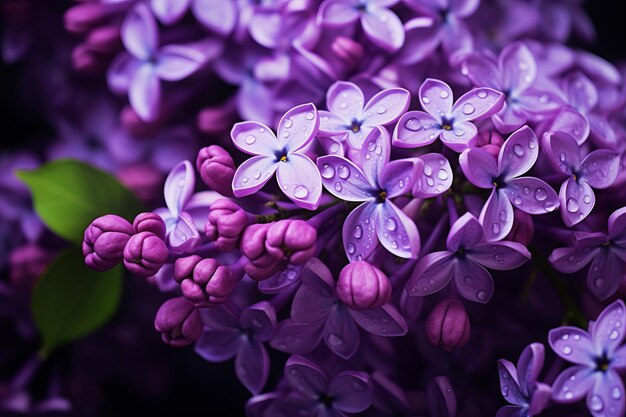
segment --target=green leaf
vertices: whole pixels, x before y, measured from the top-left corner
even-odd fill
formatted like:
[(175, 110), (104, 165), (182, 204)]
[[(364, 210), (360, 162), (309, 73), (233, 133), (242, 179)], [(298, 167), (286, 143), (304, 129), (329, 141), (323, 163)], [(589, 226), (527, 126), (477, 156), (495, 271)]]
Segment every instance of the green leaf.
[(97, 272), (90, 269), (84, 264), (82, 255), (79, 249), (73, 248), (61, 254), (41, 277), (34, 290), (32, 301), (32, 311), (35, 322), (43, 339), (42, 353), (47, 355), (55, 348), (83, 337), (101, 327), (116, 311), (121, 297), (122, 287), (122, 270), (120, 266), (105, 272)]
[(33, 196), (35, 210), (44, 222), (53, 232), (70, 241), (80, 245), (82, 241), (85, 228), (97, 217), (111, 213), (119, 215), (131, 221), (135, 215), (142, 211), (142, 205), (137, 198), (116, 179), (111, 175), (82, 162), (66, 159), (52, 162), (32, 171), (20, 171), (16, 174), (29, 186)]

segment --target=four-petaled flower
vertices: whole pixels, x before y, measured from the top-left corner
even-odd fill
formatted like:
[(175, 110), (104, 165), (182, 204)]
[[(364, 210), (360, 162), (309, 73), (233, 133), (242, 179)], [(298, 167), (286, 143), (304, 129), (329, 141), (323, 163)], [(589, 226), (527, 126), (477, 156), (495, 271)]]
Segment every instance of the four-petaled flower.
[(454, 103), (452, 90), (445, 82), (429, 78), (424, 81), (419, 90), (419, 96), (422, 107), (427, 112), (419, 111), (411, 111), (403, 115), (396, 126), (393, 136), (393, 146), (408, 148), (420, 147), (432, 144), (439, 136), (445, 145), (455, 151), (460, 152), (469, 147), (474, 146), (477, 136), (477, 127), (470, 122), (488, 118), (500, 110), (504, 101), (504, 95), (498, 91), (488, 88), (473, 89), (462, 96)]
[(411, 218), (399, 209), (391, 200), (410, 191), (417, 178), (421, 161), (417, 159), (406, 159), (389, 162), (390, 155), (389, 135), (385, 128), (375, 127), (365, 139), (360, 155), (362, 169), (346, 158), (334, 155), (318, 157), (317, 164), (322, 176), (323, 185), (330, 193), (343, 200), (359, 202), (364, 202), (349, 214), (343, 226), (343, 242), (347, 257), (351, 260), (364, 260), (373, 252), (379, 240), (391, 253), (403, 258), (416, 258), (420, 247), (419, 233), (417, 227)]
[(409, 295), (416, 296), (424, 296), (438, 292), (453, 280), (457, 291), (468, 300), (485, 303), (490, 299), (493, 293), (493, 279), (485, 267), (497, 270), (510, 270), (518, 267), (530, 259), (530, 252), (520, 243), (507, 241), (493, 242), (483, 242), (483, 227), (471, 213), (465, 213), (452, 225), (446, 242), (447, 250), (431, 253), (419, 259), (411, 276), (406, 285)]
[(220, 35), (227, 36), (233, 31), (238, 19), (238, 2), (207, 0), (150, 0), (151, 10), (164, 25), (171, 25), (181, 20), (190, 8), (197, 21), (207, 28)]
[(233, 179), (233, 192), (236, 197), (242, 197), (255, 193), (267, 183), (275, 171), (278, 184), (282, 192), (299, 206), (314, 211), (318, 206), (321, 198), (322, 184), (319, 171), (311, 159), (304, 154), (304, 150), (314, 138), (319, 128), (319, 117), (316, 107), (311, 103), (297, 106), (286, 112), (279, 122), (276, 136), (265, 124), (251, 121), (236, 123), (231, 132), (231, 137), (235, 146), (242, 151), (255, 156), (247, 160), (238, 167)]
[(560, 172), (569, 177), (563, 183), (560, 189), (559, 195), (561, 203), (561, 214), (566, 225), (570, 227), (585, 219), (591, 212), (595, 204), (595, 195), (592, 188), (602, 189), (611, 186), (617, 177), (620, 165), (620, 156), (618, 152), (604, 149), (596, 150), (590, 153), (583, 159), (578, 145), (575, 139), (565, 132), (550, 132), (545, 135), (548, 154), (553, 164)]
[(576, 327), (566, 326), (551, 330), (549, 334), (549, 343), (555, 353), (563, 359), (576, 364), (561, 372), (552, 386), (552, 399), (562, 403), (570, 403), (578, 401), (586, 396), (586, 404), (593, 417), (619, 417), (624, 415), (626, 406), (623, 380), (618, 373), (626, 370), (626, 346), (621, 346), (625, 336), (626, 316), (626, 307), (621, 299), (604, 308), (595, 322), (590, 321), (588, 333)]
[(460, 155), (459, 160), (462, 170), (469, 181), (478, 187), (492, 190), (491, 194), (481, 211), (480, 218), (487, 240), (494, 241), (502, 239), (510, 232), (513, 225), (513, 205), (517, 208), (530, 214), (544, 214), (555, 210), (559, 204), (559, 199), (555, 191), (543, 180), (533, 177), (518, 177), (531, 169), (538, 157), (539, 151), (538, 141), (533, 131), (529, 127), (524, 126), (512, 134), (500, 149), (497, 162), (489, 152), (478, 148), (468, 149)]

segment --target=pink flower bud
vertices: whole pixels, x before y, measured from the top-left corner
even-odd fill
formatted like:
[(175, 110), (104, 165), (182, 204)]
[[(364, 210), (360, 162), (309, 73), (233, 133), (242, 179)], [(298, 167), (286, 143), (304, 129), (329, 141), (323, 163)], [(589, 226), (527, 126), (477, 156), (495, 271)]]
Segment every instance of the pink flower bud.
[(232, 251), (236, 248), (241, 234), (246, 227), (254, 221), (252, 216), (247, 213), (239, 206), (230, 200), (224, 199), (220, 199), (212, 203), (209, 212), (208, 220), (205, 224), (204, 230), (206, 235), (210, 240), (215, 241), (218, 248), (223, 251), (228, 252)]
[(199, 152), (196, 161), (196, 166), (204, 183), (210, 188), (225, 196), (233, 197), (232, 187), (232, 183), (235, 172), (235, 165), (233, 160), (229, 153), (218, 145), (213, 145), (203, 148)]
[(511, 241), (518, 242), (526, 246), (531, 243), (534, 235), (534, 223), (530, 214), (524, 212), (516, 209), (514, 212), (514, 219), (512, 229), (505, 239)]
[(110, 214), (97, 218), (89, 225), (85, 231), (82, 246), (82, 251), (85, 258), (85, 264), (92, 269), (99, 271), (104, 271), (112, 268), (122, 261), (125, 247), (130, 238), (133, 233), (133, 229), (130, 223), (126, 220), (119, 216)]
[(189, 345), (198, 339), (202, 333), (203, 326), (197, 308), (183, 297), (179, 297), (168, 300), (162, 304), (157, 313), (155, 319), (155, 329), (162, 334), (162, 339), (164, 343), (177, 347)]
[(386, 275), (380, 270), (366, 261), (352, 262), (341, 270), (336, 287), (336, 293), (337, 297), (341, 302), (354, 309), (361, 310), (372, 309), (380, 307), (390, 301), (392, 289), (390, 281)]
[(161, 239), (165, 240), (166, 231), (166, 227), (164, 222), (160, 216), (154, 213), (150, 212), (144, 212), (136, 216), (133, 222), (133, 230), (135, 234), (142, 232), (149, 232), (153, 233)]
[(203, 259), (199, 256), (193, 255), (191, 256), (177, 259), (174, 266), (174, 279), (181, 285), (182, 295), (198, 307), (207, 307), (219, 305), (226, 301), (235, 288), (238, 281), (237, 276), (233, 273), (229, 267), (221, 265), (216, 259)]
[(148, 277), (156, 274), (167, 260), (169, 252), (163, 240), (152, 232), (141, 232), (132, 236), (129, 240), (124, 249), (124, 265), (133, 274), (144, 277)]
[(427, 318), (425, 324), (426, 335), (433, 346), (441, 346), (444, 350), (449, 351), (458, 346), (462, 346), (468, 341), (470, 334), (470, 324), (468, 316), (462, 302), (456, 299), (446, 299), (439, 302), (431, 312)]
[(484, 131), (479, 134), (476, 146), (486, 151), (492, 155), (497, 158), (501, 147), (503, 145), (504, 141), (501, 135), (494, 131)]
[(240, 248), (249, 261), (245, 266), (245, 272), (253, 279), (260, 281), (268, 278), (275, 274), (280, 269), (281, 260), (277, 259), (269, 254), (266, 249), (265, 243), (269, 229), (272, 224), (254, 224), (247, 227), (242, 234)]
[(315, 255), (315, 251), (317, 238), (317, 230), (313, 227), (303, 220), (297, 220), (285, 219), (272, 224), (267, 233), (267, 238), (265, 242), (265, 247), (268, 253), (275, 258), (293, 264), (303, 264)]

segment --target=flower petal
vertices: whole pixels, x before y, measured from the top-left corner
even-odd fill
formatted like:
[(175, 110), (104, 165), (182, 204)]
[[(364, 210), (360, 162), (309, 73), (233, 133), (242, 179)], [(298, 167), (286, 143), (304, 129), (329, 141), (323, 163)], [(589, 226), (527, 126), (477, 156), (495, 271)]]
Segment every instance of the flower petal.
[(353, 210), (347, 217), (343, 226), (342, 232), (344, 247), (346, 255), (350, 261), (366, 259), (373, 251), (377, 245), (377, 234), (375, 233), (376, 223), (377, 203), (366, 201)]
[(357, 324), (368, 332), (375, 335), (387, 337), (402, 336), (408, 332), (408, 327), (404, 318), (392, 304), (389, 303), (375, 309), (363, 310), (349, 310)]
[(489, 272), (480, 265), (470, 260), (458, 260), (455, 265), (454, 276), (454, 281), (459, 294), (467, 300), (483, 303), (488, 302), (492, 295), (494, 290), (494, 285), (493, 280)]
[(569, 177), (562, 185), (560, 189), (559, 196), (561, 203), (561, 214), (565, 224), (570, 227), (584, 220), (591, 212), (595, 204), (595, 195), (592, 188), (584, 181), (577, 182), (573, 177)]
[(466, 121), (459, 122), (455, 122), (453, 128), (450, 130), (442, 130), (441, 140), (449, 148), (456, 152), (460, 152), (475, 145), (477, 137), (477, 129), (473, 123)]
[(444, 26), (442, 42), (442, 47), (450, 65), (457, 66), (468, 53), (472, 52), (474, 45), (474, 39), (472, 33), (466, 23), (463, 20), (451, 18), (449, 23)]
[(417, 176), (417, 172), (422, 170), (422, 161), (414, 158), (415, 159), (401, 159), (392, 161), (385, 166), (380, 179), (381, 188), (385, 190), (387, 194), (386, 198), (393, 198), (405, 194), (412, 188)]
[(525, 91), (517, 98), (518, 106), (532, 119), (542, 119), (546, 117), (557, 113), (563, 108), (564, 104), (560, 95), (554, 92), (547, 90), (538, 90), (533, 88)]
[(389, 52), (394, 52), (400, 49), (404, 43), (405, 39), (405, 34), (404, 27), (401, 21), (395, 13), (385, 8), (377, 8), (373, 11), (369, 11), (361, 16), (361, 21), (365, 35), (372, 43)]
[(473, 184), (478, 187), (487, 189), (494, 188), (494, 179), (498, 177), (498, 169), (496, 160), (489, 152), (476, 148), (464, 150), (459, 157), (459, 163), (466, 178)]
[(189, 6), (190, 0), (151, 0), (150, 5), (153, 12), (159, 20), (165, 25), (170, 25), (180, 20), (186, 12)]
[(347, 359), (351, 358), (358, 350), (360, 343), (360, 338), (358, 329), (347, 307), (341, 306), (335, 309), (328, 318), (324, 331), (324, 340), (329, 349), (342, 358)]
[(281, 147), (285, 149), (288, 153), (294, 152), (306, 146), (315, 136), (319, 128), (320, 122), (316, 107), (311, 103), (307, 103), (295, 107), (286, 112), (281, 119), (278, 125), (277, 132), (277, 137)]
[(503, 75), (505, 85), (515, 92), (519, 92), (527, 90), (535, 81), (537, 74), (537, 67), (535, 59), (528, 47), (521, 42), (517, 42), (504, 48), (500, 54), (499, 59), (499, 65)]
[(175, 166), (169, 173), (164, 186), (164, 196), (166, 204), (170, 212), (175, 216), (184, 210), (185, 206), (193, 194), (195, 186), (195, 172), (192, 164), (188, 161), (183, 161)]
[(420, 249), (420, 239), (418, 230), (414, 221), (390, 201), (386, 201), (379, 205), (376, 223), (376, 231), (380, 242), (388, 251), (399, 257), (407, 259), (416, 259)]
[(594, 258), (590, 266), (587, 276), (587, 286), (595, 296), (601, 300), (605, 300), (617, 292), (622, 282), (624, 275), (624, 262), (616, 255), (610, 251), (600, 250)]
[(241, 328), (244, 329), (249, 330), (256, 340), (259, 340), (263, 342), (268, 341), (272, 338), (276, 325), (276, 312), (272, 304), (266, 301), (262, 301), (244, 309), (241, 313), (239, 319)]
[(319, 260), (315, 259), (310, 261), (303, 270), (302, 275), (302, 284), (296, 293), (292, 304), (291, 319), (297, 324), (312, 324), (324, 322), (326, 318), (333, 310), (336, 303), (334, 282), (328, 269)]
[(211, 42), (206, 42), (202, 44), (205, 48), (202, 50), (196, 47), (184, 45), (169, 45), (165, 46), (159, 50), (156, 67), (156, 71), (159, 78), (168, 81), (178, 81), (186, 78), (198, 70), (206, 61), (207, 57), (218, 51), (219, 44)]
[(479, 220), (482, 225), (486, 241), (490, 242), (503, 239), (512, 229), (514, 213), (512, 205), (508, 198), (503, 191), (494, 188), (489, 198), (481, 211)]
[(385, 128), (377, 126), (368, 134), (364, 141), (361, 151), (361, 166), (371, 185), (381, 186), (380, 181), (383, 168), (388, 164), (390, 156), (390, 140), (388, 132)]
[(113, 60), (107, 71), (107, 80), (108, 86), (113, 93), (122, 94), (127, 93), (130, 87), (131, 82), (137, 70), (144, 64), (139, 60), (131, 55), (126, 53), (121, 53)]
[(309, 353), (317, 347), (322, 338), (322, 329), (324, 322), (313, 324), (298, 324), (289, 319), (280, 322), (270, 343), (273, 348), (283, 352), (294, 354), (302, 354)]
[(451, 113), (453, 105), (453, 94), (451, 88), (445, 82), (431, 78), (427, 78), (420, 87), (419, 94), (420, 102), (424, 110), (433, 116), (438, 120), (443, 116), (449, 116)]
[(406, 285), (407, 292), (412, 296), (426, 296), (437, 292), (444, 288), (449, 283), (453, 273), (455, 261), (451, 252), (445, 251), (440, 252), (433, 252), (419, 259), (411, 276)]
[(594, 386), (587, 396), (587, 407), (593, 417), (620, 416), (624, 415), (626, 407), (624, 384), (620, 376), (614, 370), (610, 370), (602, 373), (597, 373), (597, 377)]
[(575, 247), (571, 248), (559, 248), (554, 250), (549, 257), (549, 261), (556, 270), (565, 273), (572, 273), (581, 269), (590, 262), (597, 254), (601, 246), (608, 238), (602, 233), (586, 233), (582, 232), (575, 235), (576, 243)]
[(448, 235), (446, 243), (447, 249), (452, 252), (457, 252), (460, 248), (467, 249), (472, 248), (482, 241), (483, 237), (482, 225), (479, 222), (471, 213), (467, 212), (457, 219), (452, 226)]
[(140, 3), (129, 11), (126, 15), (121, 25), (120, 34), (123, 44), (127, 51), (138, 59), (146, 61), (150, 59), (155, 52), (158, 46), (158, 31), (157, 24), (152, 13), (145, 4)]
[(284, 162), (278, 162), (277, 180), (280, 187), (284, 194), (299, 206), (311, 210), (316, 210), (320, 203), (322, 190), (322, 179), (316, 165), (307, 156), (299, 154), (293, 153), (288, 155), (288, 160)]
[(317, 15), (317, 21), (324, 26), (344, 26), (354, 22), (359, 18), (359, 13), (355, 6), (348, 2), (341, 0), (330, 0), (322, 2)]
[(496, 270), (511, 270), (516, 268), (523, 264), (530, 259), (531, 255), (523, 244), (515, 242), (501, 241), (499, 242), (485, 243), (476, 245), (467, 253), (470, 258), (476, 262), (488, 268)]
[(518, 379), (517, 371), (512, 363), (507, 360), (502, 359), (498, 361), (498, 369), (500, 377), (499, 379), (500, 383), (501, 392), (503, 396), (509, 403), (520, 406), (528, 406), (528, 400), (527, 395), (521, 388)]
[(396, 58), (399, 62), (405, 65), (410, 65), (422, 61), (431, 55), (441, 42), (442, 33), (441, 26), (431, 17), (422, 16), (410, 20), (404, 24), (405, 37), (405, 41), (401, 50), (397, 53)]
[(626, 236), (626, 207), (622, 207), (624, 208), (619, 209), (614, 212), (609, 216), (608, 225), (609, 237), (613, 240), (623, 240)]
[(548, 131), (553, 132), (563, 132), (572, 136), (577, 143), (578, 144), (582, 144), (588, 138), (590, 131), (590, 125), (588, 119), (574, 109), (569, 107), (565, 107), (556, 115), (554, 119), (549, 125)]
[(334, 377), (330, 384), (328, 395), (333, 398), (333, 407), (347, 413), (359, 413), (367, 409), (372, 404), (373, 390), (373, 384), (368, 374), (364, 372), (344, 371)]
[(617, 148), (619, 140), (618, 135), (611, 123), (606, 117), (594, 114), (588, 114), (587, 118), (589, 122), (591, 137), (594, 143), (600, 148), (611, 148), (609, 149)]
[(387, 125), (395, 122), (408, 110), (410, 102), (410, 92), (402, 88), (390, 88), (382, 91), (373, 96), (368, 102), (363, 111), (363, 124), (371, 126), (378, 126)]
[(559, 207), (559, 197), (555, 191), (546, 183), (542, 180), (532, 177), (520, 177), (509, 180), (507, 186), (503, 189), (509, 199), (514, 206), (516, 208), (530, 214), (543, 214), (551, 212), (555, 210)]
[(195, 345), (195, 352), (204, 359), (210, 362), (223, 362), (231, 359), (237, 354), (243, 341), (240, 330), (236, 328), (214, 331), (204, 331), (198, 340)]
[(285, 269), (278, 272), (273, 276), (258, 283), (259, 292), (266, 294), (277, 294), (287, 287), (298, 284), (300, 280), (302, 265), (289, 264)]
[(143, 64), (138, 68), (133, 77), (129, 86), (128, 95), (130, 105), (140, 118), (145, 121), (154, 121), (158, 116), (161, 104), (161, 86), (154, 67), (150, 64)]
[(349, 131), (349, 127), (347, 126), (345, 121), (340, 117), (328, 111), (321, 110), (319, 111), (320, 119), (320, 125), (318, 133), (325, 136), (334, 136), (345, 135)]
[(201, 238), (199, 232), (195, 226), (193, 218), (186, 212), (182, 212), (178, 214), (178, 218), (173, 229), (168, 236), (168, 241), (171, 251), (176, 254), (191, 253), (197, 248), (201, 242)]
[(263, 155), (276, 158), (274, 153), (281, 150), (279, 142), (271, 130), (265, 125), (261, 123), (250, 121), (236, 123), (231, 130), (231, 138), (234, 144), (239, 150), (252, 155)]
[(351, 82), (338, 81), (329, 87), (326, 97), (326, 101), (329, 111), (346, 122), (350, 122), (354, 119), (360, 120), (365, 103), (365, 99), (361, 90), (357, 85)]
[(560, 131), (553, 131), (555, 132), (550, 132), (545, 135), (548, 153), (554, 166), (566, 175), (571, 175), (578, 170), (580, 163), (580, 153), (578, 144), (574, 138), (568, 133)]
[(419, 156), (423, 164), (421, 171), (418, 171), (419, 175), (412, 191), (414, 197), (421, 198), (430, 198), (438, 196), (444, 193), (451, 187), (453, 180), (453, 173), (449, 161), (442, 155), (438, 153), (431, 153)]
[(522, 175), (532, 168), (537, 160), (539, 152), (539, 147), (536, 135), (528, 126), (524, 126), (513, 133), (504, 143), (500, 150), (498, 158), (498, 165), (500, 173), (508, 179)]
[(394, 130), (392, 142), (394, 146), (404, 148), (412, 148), (426, 146), (434, 142), (442, 131), (437, 126), (438, 120), (431, 115), (421, 111), (411, 111), (404, 114), (398, 122)]
[(552, 386), (552, 399), (558, 402), (567, 404), (576, 402), (582, 399), (592, 389), (595, 379), (591, 368), (584, 366), (573, 366), (566, 369), (559, 374)]
[(253, 394), (259, 394), (262, 390), (266, 382), (269, 375), (270, 363), (269, 356), (266, 349), (262, 343), (258, 341), (252, 340), (243, 343), (235, 360), (235, 368), (236, 374), (240, 382)]
[(527, 121), (527, 116), (523, 109), (517, 104), (505, 103), (503, 109), (491, 118), (495, 126), (500, 133), (509, 133), (523, 126)]
[(196, 19), (205, 27), (222, 36), (226, 36), (232, 32), (238, 20), (238, 13), (236, 5), (234, 2), (215, 0), (192, 0), (191, 9)]
[(255, 193), (265, 185), (271, 178), (274, 173), (278, 168), (278, 164), (273, 157), (260, 155), (250, 158), (241, 164), (237, 169), (233, 178), (233, 182), (232, 186), (234, 195), (239, 198), (247, 196)]
[(320, 368), (314, 363), (300, 356), (294, 355), (287, 360), (284, 374), (288, 384), (294, 390), (306, 397), (317, 399), (321, 395), (327, 393), (329, 382), (326, 376)]
[(502, 79), (500, 79), (501, 73), (496, 63), (488, 56), (477, 53), (470, 53), (465, 59), (463, 63), (463, 72), (475, 86), (492, 88), (501, 92), (505, 87)]
[(598, 90), (588, 77), (583, 72), (576, 72), (567, 76), (566, 76), (563, 82), (563, 89), (568, 99), (571, 106), (584, 112), (591, 110), (598, 102)]
[(523, 350), (517, 364), (517, 370), (519, 385), (528, 397), (533, 390), (536, 382), (543, 367), (545, 356), (545, 348), (543, 344), (539, 343), (532, 343)]
[(626, 307), (623, 300), (617, 300), (605, 308), (600, 314), (595, 321), (591, 333), (594, 344), (598, 352), (606, 351), (609, 356), (619, 348), (626, 336), (624, 329), (626, 322)]
[(591, 338), (588, 333), (578, 328), (570, 326), (564, 326), (550, 330), (548, 338), (550, 346), (557, 355), (563, 359), (569, 362), (590, 367), (594, 370), (595, 364), (596, 351)]
[(351, 161), (343, 157), (332, 155), (317, 158), (317, 166), (321, 175), (324, 188), (339, 199), (350, 201), (365, 201), (373, 198), (375, 191), (374, 186), (368, 182), (367, 178), (363, 171)]
[(455, 121), (476, 121), (488, 118), (500, 111), (505, 101), (504, 94), (491, 88), (484, 87), (473, 89), (466, 93), (457, 100), (452, 109), (452, 113)]
[(607, 188), (613, 184), (619, 172), (620, 164), (620, 156), (617, 152), (604, 149), (599, 149), (588, 154), (582, 162), (580, 166), (582, 173), (587, 183), (594, 188), (599, 189)]

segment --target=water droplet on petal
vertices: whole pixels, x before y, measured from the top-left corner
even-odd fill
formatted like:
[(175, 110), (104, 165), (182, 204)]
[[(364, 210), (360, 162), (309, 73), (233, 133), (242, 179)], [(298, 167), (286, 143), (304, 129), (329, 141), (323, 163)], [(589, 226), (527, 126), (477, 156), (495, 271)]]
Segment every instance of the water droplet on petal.
[(544, 94), (539, 97), (539, 101), (544, 104), (548, 103), (550, 100), (548, 95)]
[(454, 132), (457, 137), (459, 137), (463, 136), (465, 132), (463, 132), (465, 131), (459, 128), (456, 128)]
[(569, 339), (569, 334), (565, 334), (560, 338), (565, 341)]
[(333, 346), (339, 346), (343, 344), (343, 340), (337, 335), (333, 333), (331, 333), (328, 338), (328, 343)]
[(569, 391), (567, 391), (564, 396), (568, 400), (573, 398), (574, 396), (573, 392)]
[(386, 109), (385, 107), (381, 106), (379, 106), (376, 111), (377, 111), (378, 114), (382, 114), (385, 113)]
[(613, 399), (618, 400), (622, 397), (622, 393), (619, 387), (614, 387), (611, 392), (611, 395)]
[(522, 198), (518, 195), (519, 196), (515, 196), (514, 201), (515, 204), (517, 205), (521, 205), (522, 203)]
[(465, 115), (470, 115), (475, 112), (475, 107), (471, 104), (470, 103), (466, 103), (463, 107), (463, 109), (462, 110)]
[(396, 230), (397, 226), (396, 220), (392, 218), (388, 218), (385, 223), (385, 228), (390, 231), (392, 231)]
[(356, 250), (356, 248), (354, 244), (350, 243), (347, 246), (347, 252), (350, 254), (354, 254)]
[(254, 175), (254, 179), (258, 180), (258, 178), (259, 180), (261, 176), (261, 172), (257, 170)]
[(525, 195), (529, 195), (530, 193), (530, 188), (528, 187), (523, 187), (523, 192)]
[(338, 169), (337, 172), (338, 176), (343, 179), (345, 180), (346, 179), (350, 176), (350, 171), (349, 167), (345, 165), (341, 165)]
[(314, 114), (312, 112), (308, 112), (307, 114), (306, 112), (305, 118), (308, 120), (313, 120), (314, 118)]
[(294, 196), (297, 198), (302, 199), (307, 197), (309, 193), (309, 191), (307, 187), (303, 185), (298, 185), (294, 190)]
[(540, 187), (536, 189), (534, 195), (537, 201), (542, 201), (546, 200), (547, 196), (547, 194), (546, 190)]
[(600, 411), (604, 408), (604, 404), (602, 399), (597, 395), (593, 395), (590, 400), (590, 401), (589, 405), (591, 410), (596, 412)]
[(338, 143), (333, 143), (330, 147), (330, 149), (329, 149), (332, 154), (336, 154), (339, 150), (340, 146)]
[(447, 180), (449, 176), (448, 175), (447, 171), (443, 169), (441, 169), (438, 173), (438, 178), (441, 180)]
[(496, 223), (495, 222), (492, 226), (492, 230), (493, 234), (499, 234), (500, 230), (500, 225)]
[(342, 186), (341, 183), (337, 182), (334, 187), (337, 192), (338, 190), (338, 192), (342, 190)]
[(348, 107), (348, 103), (346, 102), (341, 102), (340, 104), (340, 108), (342, 109), (346, 109)]
[(619, 332), (617, 330), (613, 330), (609, 335), (609, 339), (612, 340), (616, 340), (619, 336)]
[(321, 174), (324, 178), (328, 179), (332, 178), (335, 174), (335, 171), (333, 167), (329, 164), (324, 164), (322, 167)]
[(487, 96), (487, 92), (483, 90), (482, 90), (478, 92), (477, 96), (482, 99), (486, 98)]
[(286, 119), (284, 123), (284, 127), (289, 128), (293, 125), (293, 121), (290, 119)]
[(355, 238), (359, 239), (361, 238), (363, 234), (363, 230), (361, 226), (359, 225), (358, 225), (354, 227), (353, 231), (353, 235)]
[(486, 301), (488, 296), (486, 292), (481, 290), (477, 292), (477, 298), (481, 301)]
[(594, 283), (597, 288), (601, 288), (604, 287), (605, 281), (603, 278), (598, 278)]
[(431, 176), (432, 174), (432, 167), (428, 165), (427, 164), (424, 168), (424, 174), (427, 176)]
[(425, 104), (429, 104), (431, 101), (429, 97), (423, 97), (422, 100)]
[(445, 99), (449, 97), (449, 92), (446, 90), (440, 90), (440, 94), (439, 92), (440, 98)]
[(578, 201), (574, 198), (569, 198), (566, 203), (566, 207), (568, 211), (574, 213), (578, 211), (579, 209), (579, 205)]
[(428, 186), (432, 187), (434, 185), (434, 181), (431, 177), (427, 177), (426, 180)]
[(565, 345), (562, 350), (563, 354), (567, 355), (571, 354), (572, 350), (572, 349), (569, 345)]
[(518, 157), (522, 157), (524, 154), (524, 150), (522, 146), (518, 144), (517, 144), (513, 146), (513, 151)]
[(256, 139), (256, 137), (251, 135), (248, 135), (245, 139), (245, 143), (249, 145), (251, 145), (255, 143)]
[(560, 161), (563, 162), (566, 160), (566, 154), (562, 152), (561, 152), (559, 156)]
[(409, 118), (405, 123), (404, 125), (407, 130), (414, 131), (414, 132), (419, 131), (422, 127), (421, 122), (416, 118)]
[(530, 149), (534, 149), (536, 145), (535, 141), (531, 140), (530, 142), (529, 140), (528, 146)]
[(246, 184), (249, 180), (247, 177), (243, 177), (242, 180), (241, 180), (243, 184)]
[(591, 202), (591, 197), (589, 195), (585, 195), (583, 198), (584, 203), (586, 204), (590, 204)]

